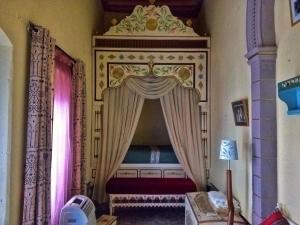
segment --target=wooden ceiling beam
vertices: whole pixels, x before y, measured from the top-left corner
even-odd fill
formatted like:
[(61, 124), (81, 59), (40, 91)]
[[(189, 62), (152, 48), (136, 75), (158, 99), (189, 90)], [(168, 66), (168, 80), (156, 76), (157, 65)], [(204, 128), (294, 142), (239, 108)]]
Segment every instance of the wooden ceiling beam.
[[(204, 0), (158, 0), (153, 4), (158, 5), (165, 5), (169, 6), (170, 10), (171, 10), (172, 14), (178, 17), (183, 17), (188, 18), (197, 17), (202, 5), (203, 1)], [(101, 0), (102, 2), (103, 7), (104, 11), (113, 12), (117, 12), (126, 13), (130, 14), (133, 10), (136, 5), (148, 5), (150, 4), (148, 0)]]

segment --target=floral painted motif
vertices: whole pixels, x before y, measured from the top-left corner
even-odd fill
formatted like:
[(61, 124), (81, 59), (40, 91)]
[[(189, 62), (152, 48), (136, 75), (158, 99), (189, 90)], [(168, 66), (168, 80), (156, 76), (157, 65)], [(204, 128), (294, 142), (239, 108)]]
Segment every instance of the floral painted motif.
[[(149, 66), (145, 64), (134, 63), (136, 64), (110, 64), (109, 71), (109, 86), (114, 87), (119, 86), (126, 77), (131, 75), (136, 76), (144, 76), (149, 75)], [(184, 86), (189, 87), (193, 87), (193, 80), (194, 68), (192, 64), (183, 66), (179, 64), (180, 65), (164, 65), (160, 64), (155, 66), (154, 64), (153, 75), (158, 76), (175, 76)]]
[(174, 76), (186, 87), (192, 87), (196, 88), (201, 96), (201, 101), (206, 101), (207, 97), (207, 72), (206, 64), (207, 56), (205, 51), (193, 52), (145, 52), (127, 51), (118, 53), (114, 51), (97, 51), (96, 56), (95, 86), (96, 88), (95, 99), (102, 101), (101, 100), (103, 90), (108, 87), (116, 87), (120, 85), (127, 76), (147, 76), (149, 73), (149, 68), (148, 63), (152, 60), (154, 64), (153, 69), (153, 74), (157, 76)]
[(162, 36), (171, 34), (177, 36), (198, 36), (193, 30), (193, 29), (187, 26), (180, 20), (172, 15), (168, 6), (156, 6), (152, 5), (148, 6), (143, 6), (139, 5), (135, 7), (135, 8), (132, 14), (124, 19), (120, 21), (120, 23), (115, 26), (111, 27), (109, 31), (104, 35), (145, 35), (150, 34), (156, 36)]
[(120, 85), (126, 76), (132, 75), (137, 76), (145, 76), (148, 72), (148, 67), (147, 65), (143, 65), (125, 64), (111, 64), (109, 67), (109, 86), (111, 87), (115, 87)]

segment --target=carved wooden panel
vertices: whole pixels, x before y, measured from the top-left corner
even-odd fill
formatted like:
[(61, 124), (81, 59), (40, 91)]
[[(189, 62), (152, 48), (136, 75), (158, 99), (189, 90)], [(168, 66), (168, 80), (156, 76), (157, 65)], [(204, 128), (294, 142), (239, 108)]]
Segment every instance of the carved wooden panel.
[(162, 170), (158, 169), (141, 169), (140, 172), (140, 177), (143, 178), (161, 178), (162, 176)]
[(137, 178), (138, 176), (138, 169), (119, 169), (116, 174), (116, 177), (121, 178)]
[(185, 170), (179, 169), (165, 169), (163, 172), (163, 177), (166, 178), (185, 178), (186, 176), (185, 172), (183, 171)]
[(92, 170), (92, 179), (94, 179), (96, 175), (96, 165), (101, 147), (103, 136), (102, 126), (103, 122), (103, 102), (99, 102), (96, 104), (94, 104), (92, 114), (93, 118), (92, 119), (92, 135), (91, 146), (90, 163)]

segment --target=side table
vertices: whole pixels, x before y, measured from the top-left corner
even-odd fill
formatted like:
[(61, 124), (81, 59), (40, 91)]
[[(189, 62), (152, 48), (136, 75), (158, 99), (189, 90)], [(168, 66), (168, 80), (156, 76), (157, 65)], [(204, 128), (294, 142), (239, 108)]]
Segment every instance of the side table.
[[(193, 193), (188, 193), (186, 194), (185, 203), (185, 225), (227, 225), (227, 217), (221, 216), (215, 213), (214, 209), (212, 207), (209, 202), (207, 192), (191, 192)], [(239, 225), (237, 224), (241, 224), (245, 225), (248, 224), (238, 215), (234, 215), (234, 224)]]

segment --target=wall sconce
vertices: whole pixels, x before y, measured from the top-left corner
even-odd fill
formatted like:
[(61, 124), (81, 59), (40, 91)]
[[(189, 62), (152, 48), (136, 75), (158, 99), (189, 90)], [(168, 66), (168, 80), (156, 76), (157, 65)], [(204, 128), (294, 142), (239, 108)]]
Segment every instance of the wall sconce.
[(279, 98), (287, 104), (288, 109), (287, 114), (290, 115), (295, 115), (300, 114), (300, 75), (295, 77), (278, 83), (278, 94)]

